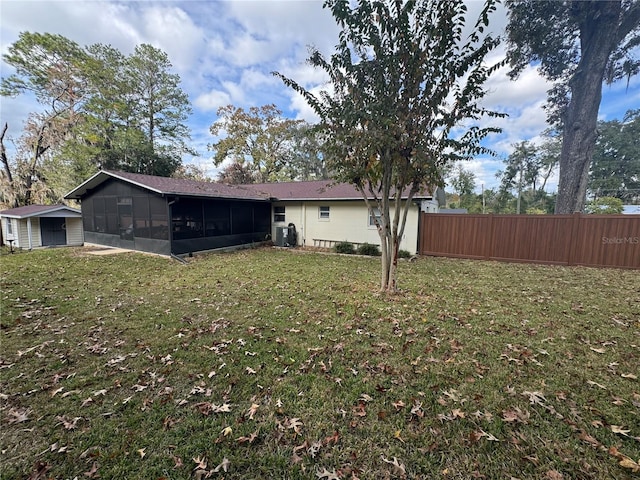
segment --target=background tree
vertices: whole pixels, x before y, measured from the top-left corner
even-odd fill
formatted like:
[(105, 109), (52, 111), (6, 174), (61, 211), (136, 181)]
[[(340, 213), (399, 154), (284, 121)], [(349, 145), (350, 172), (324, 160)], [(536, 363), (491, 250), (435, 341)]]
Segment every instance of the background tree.
[(539, 164), (538, 177), (539, 190), (546, 191), (547, 184), (552, 175), (557, 171), (560, 161), (562, 146), (562, 137), (561, 133), (553, 129), (547, 129), (543, 134), (543, 142), (537, 147)]
[(2, 134), (2, 156), (4, 168), (0, 177), (0, 202), (7, 207), (14, 207), (36, 203), (49, 204), (55, 197), (45, 175), (46, 158), (50, 158), (51, 148), (56, 142), (54, 130), (46, 127), (41, 118), (32, 114), (27, 121), (22, 135), (15, 143), (15, 158), (9, 159), (6, 152), (6, 148), (4, 144), (7, 127), (6, 122)]
[(509, 22), (507, 28), (509, 46), (508, 57), (513, 68), (510, 74), (515, 77), (532, 62), (540, 62), (540, 72), (556, 84), (549, 93), (549, 117), (552, 123), (562, 125), (563, 134), (556, 213), (570, 213), (583, 210), (587, 188), (588, 173), (596, 137), (596, 126), (603, 81), (609, 83), (636, 74), (640, 68), (640, 62), (632, 56), (640, 41), (640, 3), (634, 0), (585, 1), (525, 0), (507, 0), (506, 4), (509, 10)]
[(623, 203), (621, 199), (614, 197), (604, 196), (591, 201), (592, 202), (587, 203), (586, 209), (586, 213), (591, 214), (622, 214), (623, 210)]
[(458, 200), (453, 208), (465, 208), (469, 209), (474, 202), (474, 190), (476, 186), (476, 179), (475, 175), (472, 171), (465, 169), (461, 163), (457, 163), (448, 176), (448, 184), (452, 187), (453, 191), (458, 195)]
[(80, 66), (81, 74), (87, 81), (87, 90), (86, 101), (81, 112), (81, 119), (69, 133), (59, 152), (51, 158), (46, 166), (48, 182), (54, 191), (65, 192), (87, 179), (99, 169), (126, 170), (128, 149), (126, 123), (131, 111), (128, 107), (124, 69), (126, 57), (113, 47), (97, 44), (86, 48), (86, 56)]
[[(501, 180), (499, 191), (505, 212), (519, 214), (523, 212), (554, 213), (554, 199), (545, 190), (547, 182), (556, 168), (559, 158), (559, 147), (558, 136), (548, 130), (544, 135), (544, 142), (538, 145), (530, 141), (526, 141), (513, 145), (514, 151), (504, 160), (505, 169), (497, 172), (496, 176)], [(515, 192), (515, 204), (513, 209), (508, 207), (509, 202), (507, 193)]]
[(541, 164), (536, 146), (528, 141), (524, 141), (512, 146), (514, 150), (505, 161), (506, 167), (504, 171), (499, 171), (495, 174), (501, 179), (500, 191), (516, 191), (516, 214), (520, 214), (522, 210), (521, 207), (523, 190), (526, 189), (536, 193), (536, 185)]
[(3, 56), (5, 61), (16, 69), (15, 73), (2, 79), (1, 95), (33, 95), (43, 107), (42, 111), (32, 113), (16, 145), (15, 156), (11, 157), (7, 152), (5, 135), (1, 137), (3, 150), (3, 189), (10, 206), (35, 202), (34, 193), (37, 184), (39, 202), (60, 201), (63, 194), (101, 168), (117, 169), (166, 176), (171, 175), (180, 164), (181, 155), (188, 151), (185, 141), (190, 137), (184, 122), (190, 111), (188, 97), (179, 87), (179, 76), (170, 73), (171, 66), (165, 53), (147, 45), (138, 46), (129, 58), (110, 46), (96, 45), (84, 48), (60, 35), (22, 33)]
[(332, 88), (315, 95), (291, 79), (275, 72), (285, 83), (301, 94), (321, 118), (320, 128), (325, 135), (330, 169), (337, 180), (351, 183), (360, 191), (369, 209), (381, 213), (374, 216), (381, 243), (382, 260), (381, 289), (390, 292), (396, 291), (396, 272), (399, 240), (402, 236), (411, 199), (421, 190), (443, 185), (443, 166), (485, 151), (479, 143), (493, 129), (464, 125), (487, 115), (498, 115), (483, 108), (479, 103), (485, 92), (482, 86), (495, 67), (486, 66), (485, 57), (499, 43), (491, 35), (481, 36), (488, 23), (489, 14), (495, 9), (495, 3), (488, 0), (466, 40), (462, 40), (466, 9), (463, 1), (405, 1), (397, 0), (361, 2), (354, 6), (347, 0), (327, 0), (324, 5), (329, 9), (341, 29), (336, 53), (327, 59), (316, 49), (312, 49), (308, 63), (328, 73)]
[(144, 132), (148, 146), (143, 146), (142, 151), (147, 151), (147, 155), (138, 156), (135, 170), (139, 173), (164, 176), (170, 176), (180, 165), (182, 153), (196, 154), (186, 144), (185, 140), (189, 138), (189, 129), (184, 123), (191, 112), (188, 96), (180, 87), (180, 76), (169, 72), (172, 66), (166, 53), (148, 44), (142, 44), (137, 46), (125, 65), (125, 73), (131, 100), (133, 125)]
[(607, 122), (598, 122), (598, 133), (589, 178), (589, 190), (594, 198), (605, 196), (618, 198), (627, 203), (640, 203), (640, 110), (629, 110), (622, 121), (615, 120)]
[(186, 179), (200, 181), (212, 181), (208, 175), (204, 167), (194, 164), (181, 164), (174, 172), (171, 178)]
[(9, 46), (7, 53), (3, 55), (4, 60), (16, 69), (14, 74), (2, 79), (0, 90), (1, 96), (33, 95), (43, 107), (42, 112), (30, 114), (17, 146), (16, 157), (13, 163), (8, 156), (5, 143), (5, 131), (2, 136), (3, 162), (4, 171), (3, 188), (9, 191), (5, 194), (10, 207), (37, 202), (47, 202), (49, 189), (42, 187), (46, 180), (42, 169), (46, 159), (69, 138), (70, 132), (81, 119), (79, 112), (86, 98), (87, 86), (81, 67), (86, 58), (85, 52), (74, 42), (59, 35), (22, 32), (15, 43)]
[[(291, 158), (291, 145), (297, 128), (303, 121), (282, 118), (282, 112), (275, 105), (271, 104), (260, 107), (251, 107), (247, 113), (243, 108), (227, 105), (217, 110), (218, 119), (210, 128), (210, 133), (216, 137), (224, 135), (221, 139), (214, 143), (209, 145), (209, 149), (214, 152), (214, 165), (219, 166), (226, 160), (232, 160), (230, 169), (237, 171), (239, 166), (250, 171), (253, 181), (262, 183), (279, 180)], [(231, 175), (235, 178), (241, 177)]]
[(218, 181), (221, 183), (237, 185), (255, 183), (253, 172), (247, 164), (241, 161), (233, 160), (218, 173)]
[(285, 167), (285, 174), (289, 179), (299, 181), (325, 180), (330, 178), (329, 171), (327, 165), (327, 155), (324, 149), (324, 141), (321, 133), (317, 131), (315, 127), (305, 122), (302, 122), (294, 127), (293, 134), (291, 141), (291, 150), (289, 162)]

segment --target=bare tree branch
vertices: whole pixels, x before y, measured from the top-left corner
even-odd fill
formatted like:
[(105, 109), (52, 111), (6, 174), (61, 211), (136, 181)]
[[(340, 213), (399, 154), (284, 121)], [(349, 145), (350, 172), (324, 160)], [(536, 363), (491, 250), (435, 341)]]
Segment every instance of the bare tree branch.
[(4, 142), (5, 135), (8, 129), (8, 124), (6, 121), (0, 136), (0, 156), (7, 179), (10, 184), (12, 184), (13, 180), (12, 174), (8, 160), (6, 152), (6, 148)]

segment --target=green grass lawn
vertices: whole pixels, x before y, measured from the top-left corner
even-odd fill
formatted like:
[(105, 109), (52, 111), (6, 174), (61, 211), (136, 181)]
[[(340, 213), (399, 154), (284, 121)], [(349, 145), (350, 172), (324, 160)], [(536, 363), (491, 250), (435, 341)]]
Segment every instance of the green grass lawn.
[(265, 249), (197, 256), (186, 265), (164, 258), (133, 253), (101, 257), (88, 255), (86, 249), (51, 249), (1, 256), (0, 404), (1, 478), (99, 478), (358, 479), (415, 478), (626, 479), (640, 474), (640, 278), (637, 271), (539, 266), (433, 258), (399, 264), (400, 293), (393, 297), (377, 294), (380, 259)]

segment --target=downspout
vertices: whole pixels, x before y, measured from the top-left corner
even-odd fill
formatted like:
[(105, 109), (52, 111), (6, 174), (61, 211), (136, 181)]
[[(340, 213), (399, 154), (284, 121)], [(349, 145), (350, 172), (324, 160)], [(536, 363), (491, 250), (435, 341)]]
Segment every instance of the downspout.
[(305, 246), (306, 242), (306, 225), (307, 221), (306, 208), (306, 202), (303, 202), (302, 207), (302, 230), (301, 235), (302, 245), (300, 246)]
[(28, 238), (29, 250), (32, 250), (33, 246), (32, 237), (32, 227), (31, 218), (30, 216), (27, 220), (27, 228)]
[(415, 202), (418, 211), (417, 214), (418, 218), (417, 227), (417, 235), (415, 247), (416, 256), (420, 254), (420, 248), (422, 232), (423, 227), (422, 222), (423, 214), (421, 206), (423, 204)]

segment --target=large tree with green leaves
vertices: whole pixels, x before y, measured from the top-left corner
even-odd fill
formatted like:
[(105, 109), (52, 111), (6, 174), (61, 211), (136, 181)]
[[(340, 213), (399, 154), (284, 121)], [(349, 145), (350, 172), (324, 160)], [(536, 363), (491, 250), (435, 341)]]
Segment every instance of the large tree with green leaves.
[(181, 156), (185, 153), (196, 154), (187, 145), (185, 140), (189, 139), (189, 130), (185, 122), (191, 112), (188, 96), (180, 87), (180, 76), (171, 72), (172, 65), (166, 53), (148, 44), (141, 44), (136, 47), (133, 54), (127, 58), (125, 66), (125, 77), (128, 84), (127, 91), (130, 97), (131, 119), (136, 127), (143, 132), (148, 143), (148, 154), (138, 157), (135, 170), (141, 173), (169, 176), (177, 169), (181, 162)]
[(1, 138), (3, 170), (3, 201), (11, 206), (47, 201), (46, 176), (43, 171), (44, 164), (69, 137), (72, 130), (81, 120), (81, 111), (87, 98), (88, 86), (81, 67), (87, 59), (86, 53), (78, 44), (60, 35), (23, 32), (14, 44), (10, 45), (3, 57), (6, 63), (15, 68), (15, 73), (2, 79), (0, 90), (2, 96), (32, 95), (42, 106), (42, 111), (31, 113), (26, 121), (23, 132), (18, 141), (14, 160), (9, 158), (5, 144), (6, 124)]
[(602, 93), (603, 82), (610, 83), (637, 74), (640, 68), (640, 60), (634, 57), (640, 42), (640, 4), (635, 0), (581, 1), (531, 0), (506, 0), (510, 18), (507, 28), (509, 44), (508, 57), (513, 68), (510, 74), (515, 77), (533, 62), (539, 62), (541, 73), (555, 83), (549, 94), (549, 120), (562, 126), (563, 136), (556, 213), (571, 213), (584, 210), (589, 170), (596, 138), (596, 124)]
[(547, 211), (550, 198), (545, 190), (546, 184), (557, 166), (559, 158), (559, 146), (558, 137), (548, 130), (544, 136), (544, 140), (539, 146), (530, 141), (524, 141), (513, 145), (513, 152), (504, 160), (505, 168), (495, 173), (501, 182), (499, 192), (502, 197), (507, 198), (511, 192), (516, 191), (516, 197), (515, 213), (519, 214), (529, 209), (535, 208), (541, 211)]
[(617, 120), (598, 122), (598, 133), (591, 167), (589, 175), (589, 190), (592, 196), (596, 198), (605, 196), (618, 198), (627, 203), (640, 203), (640, 110), (629, 110), (622, 121)]
[(541, 163), (537, 149), (535, 145), (528, 141), (524, 141), (517, 144), (513, 145), (514, 149), (505, 161), (505, 169), (496, 173), (501, 179), (501, 184), (500, 188), (501, 192), (516, 190), (517, 196), (516, 211), (517, 215), (521, 213), (522, 194), (524, 189), (529, 189), (535, 192)]
[(214, 165), (219, 166), (226, 160), (232, 162), (228, 170), (236, 180), (246, 175), (237, 176), (238, 172), (250, 172), (250, 177), (253, 181), (261, 183), (286, 179), (285, 169), (290, 163), (292, 155), (292, 144), (298, 128), (303, 122), (282, 117), (282, 111), (273, 104), (251, 107), (247, 112), (243, 108), (230, 105), (220, 107), (217, 112), (218, 120), (210, 126), (211, 135), (222, 137), (208, 147), (214, 154)]
[(316, 130), (315, 126), (311, 125), (306, 122), (302, 122), (295, 126), (293, 132), (290, 157), (288, 163), (284, 169), (285, 176), (291, 180), (302, 181), (307, 181), (329, 179), (330, 175), (327, 163), (328, 158), (324, 148), (325, 141), (321, 133)]
[(351, 2), (347, 0), (327, 0), (324, 5), (329, 9), (341, 29), (335, 53), (328, 58), (314, 48), (308, 62), (328, 75), (331, 85), (315, 95), (293, 80), (275, 72), (285, 83), (301, 94), (320, 117), (330, 159), (329, 166), (336, 180), (351, 183), (358, 189), (370, 210), (378, 209), (380, 216), (374, 215), (381, 243), (382, 261), (381, 290), (393, 292), (397, 289), (396, 274), (399, 244), (413, 197), (419, 192), (443, 185), (444, 166), (486, 151), (479, 142), (495, 128), (482, 128), (475, 122), (482, 117), (498, 115), (480, 105), (485, 92), (483, 84), (498, 65), (487, 65), (486, 57), (499, 43), (492, 35), (483, 35), (496, 2), (490, 0), (485, 3), (478, 19), (467, 31), (467, 9), (463, 1), (437, 0), (391, 0)]
[(447, 176), (447, 182), (458, 197), (457, 199), (456, 208), (469, 208), (474, 201), (474, 197), (473, 193), (476, 186), (476, 177), (474, 172), (465, 168), (461, 162), (454, 166)]
[[(60, 35), (23, 32), (2, 57), (16, 72), (2, 79), (2, 96), (33, 95), (43, 107), (29, 116), (12, 158), (5, 147), (6, 129), (1, 138), (3, 153), (3, 200), (10, 205), (28, 204), (37, 201), (56, 201), (72, 187), (100, 168), (120, 169), (134, 172), (170, 176), (180, 164), (182, 153), (186, 152), (189, 132), (185, 122), (190, 110), (188, 96), (179, 88), (179, 76), (170, 72), (171, 65), (165, 53), (148, 45), (139, 45), (128, 58), (112, 47), (98, 44), (84, 48)], [(45, 190), (50, 198), (42, 197)]]

